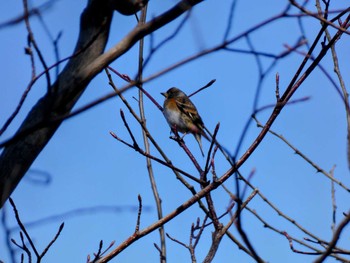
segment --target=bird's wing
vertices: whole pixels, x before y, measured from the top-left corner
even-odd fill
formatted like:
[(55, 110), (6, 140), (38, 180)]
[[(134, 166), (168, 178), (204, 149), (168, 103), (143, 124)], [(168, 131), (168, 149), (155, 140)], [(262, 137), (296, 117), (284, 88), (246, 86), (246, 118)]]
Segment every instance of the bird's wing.
[[(181, 112), (185, 113), (191, 120), (193, 124), (197, 127), (201, 135), (209, 141), (211, 141), (211, 140), (208, 135), (204, 132), (204, 124), (196, 108), (192, 102), (189, 99), (185, 98), (177, 98), (176, 101), (177, 106)], [(198, 137), (195, 136), (198, 142)], [(199, 142), (200, 143), (200, 147), (201, 147), (201, 143)]]
[(192, 102), (186, 98), (177, 98), (176, 101), (176, 103), (179, 109), (189, 117), (192, 121), (194, 123), (200, 127), (201, 129), (203, 126), (203, 122), (196, 108)]

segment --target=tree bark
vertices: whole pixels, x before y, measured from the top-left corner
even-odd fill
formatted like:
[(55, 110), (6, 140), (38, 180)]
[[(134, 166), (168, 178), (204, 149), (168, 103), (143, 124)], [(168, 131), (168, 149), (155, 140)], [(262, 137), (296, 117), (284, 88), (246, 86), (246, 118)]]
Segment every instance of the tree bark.
[[(69, 113), (91, 80), (97, 73), (93, 75), (84, 73), (84, 68), (89, 66), (89, 64), (102, 54), (105, 48), (108, 38), (113, 11), (109, 6), (108, 1), (91, 0), (81, 15), (80, 26), (80, 31), (73, 57), (69, 61), (61, 73), (56, 81), (45, 95), (35, 104), (18, 130), (16, 135), (36, 125), (48, 123), (52, 119)], [(32, 132), (7, 146), (2, 153), (0, 157), (0, 208), (4, 203), (20, 181), (36, 158), (51, 138), (60, 125), (62, 121), (59, 121)]]
[[(89, 0), (87, 6), (81, 16), (79, 37), (77, 43), (74, 54), (47, 94), (42, 97), (32, 109), (14, 136), (25, 133), (25, 136), (18, 136), (18, 139), (7, 144), (0, 157), (0, 208), (16, 187), (31, 165), (63, 121), (54, 121), (69, 114), (71, 110), (89, 83), (97, 74), (113, 61), (121, 56), (129, 50), (138, 40), (174, 20), (181, 15), (203, 0), (182, 0), (172, 8), (150, 21), (142, 25), (138, 25), (116, 45), (103, 54), (107, 42), (114, 8), (119, 11), (114, 5), (117, 4), (125, 6), (125, 2), (131, 2), (139, 8), (141, 7), (140, 1), (147, 2), (147, 0)], [(28, 134), (24, 132), (40, 125), (40, 129), (36, 129)], [(131, 9), (127, 11), (131, 14)]]

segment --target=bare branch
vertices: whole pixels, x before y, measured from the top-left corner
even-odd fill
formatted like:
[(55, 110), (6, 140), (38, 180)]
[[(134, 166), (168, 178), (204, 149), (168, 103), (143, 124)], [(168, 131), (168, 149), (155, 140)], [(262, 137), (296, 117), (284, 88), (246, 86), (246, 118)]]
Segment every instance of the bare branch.
[(15, 215), (17, 223), (20, 227), (20, 228), (26, 237), (32, 248), (37, 258), (40, 258), (40, 256), (32, 240), (25, 227), (21, 221), (18, 211), (14, 202), (11, 198), (9, 200), (11, 205), (13, 208)]
[[(118, 58), (130, 49), (138, 40), (170, 22), (188, 10), (193, 6), (201, 2), (201, 0), (183, 0), (168, 11), (158, 17), (143, 25), (139, 25), (131, 32), (115, 47), (101, 55), (104, 50), (108, 36), (113, 12), (109, 7), (107, 1), (103, 1), (91, 0), (81, 16), (81, 27), (79, 39), (77, 43), (76, 50), (80, 50), (90, 42), (91, 38), (95, 38), (94, 42), (81, 54), (71, 59), (53, 86), (54, 96), (47, 94), (41, 99), (33, 109), (17, 132), (19, 134), (27, 129), (36, 125), (46, 123), (51, 120), (53, 116), (63, 116), (69, 113), (90, 81), (94, 77), (111, 62)], [(53, 125), (49, 126), (44, 125), (43, 128), (27, 135), (23, 138), (5, 148), (0, 157), (0, 208), (19, 182), (32, 163), (54, 134), (62, 121), (59, 121)], [(15, 165), (18, 169), (12, 169)], [(82, 66), (89, 65), (89, 67)]]
[(349, 224), (350, 220), (350, 211), (349, 211), (347, 216), (341, 221), (334, 233), (332, 240), (329, 242), (327, 250), (316, 260), (313, 262), (318, 263), (324, 262), (324, 261), (333, 251), (333, 250), (337, 243), (345, 227)]
[[(278, 134), (272, 130), (269, 130), (269, 133), (273, 134), (275, 136), (280, 139), (285, 143), (298, 155), (302, 158), (308, 163), (315, 168), (318, 173), (322, 173), (324, 175), (333, 182), (337, 184), (342, 187), (342, 188), (348, 192), (350, 192), (350, 188), (344, 185), (344, 184), (329, 173), (327, 172), (309, 158), (298, 149), (294, 146), (283, 136), (279, 134)], [(258, 127), (263, 128), (263, 126), (258, 120), (256, 117), (253, 117), (256, 122)]]
[(42, 253), (41, 252), (40, 258), (43, 258), (50, 248), (55, 242), (58, 238), (62, 231), (64, 227), (64, 223), (62, 223), (59, 228), (58, 231), (55, 236), (47, 246)]

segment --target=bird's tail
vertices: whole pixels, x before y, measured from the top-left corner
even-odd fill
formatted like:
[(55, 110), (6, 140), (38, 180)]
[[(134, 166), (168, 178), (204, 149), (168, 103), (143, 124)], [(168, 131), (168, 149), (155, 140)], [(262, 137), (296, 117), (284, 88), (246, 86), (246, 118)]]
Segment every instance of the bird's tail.
[[(199, 145), (200, 149), (201, 152), (203, 157), (204, 157), (204, 153), (202, 147), (201, 134), (197, 133), (195, 134), (194, 135), (194, 136), (197, 141)], [(208, 139), (208, 137), (204, 137), (207, 139)], [(207, 136), (206, 134), (205, 136)]]

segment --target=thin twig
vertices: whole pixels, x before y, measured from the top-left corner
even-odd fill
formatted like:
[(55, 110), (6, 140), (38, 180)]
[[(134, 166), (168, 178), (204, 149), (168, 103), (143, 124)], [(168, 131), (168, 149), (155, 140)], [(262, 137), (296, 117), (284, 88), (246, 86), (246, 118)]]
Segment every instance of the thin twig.
[[(34, 37), (34, 35), (29, 22), (29, 16), (26, 16), (24, 20), (26, 24), (26, 26), (28, 33), (28, 40), (29, 44), (33, 44), (35, 50), (44, 69), (46, 73), (47, 87), (47, 91), (50, 92), (51, 86), (51, 78), (49, 73), (47, 64), (37, 43)], [(24, 11), (27, 15), (29, 11), (28, 4), (28, 0), (23, 0)], [(35, 77), (35, 73), (34, 71), (34, 75)]]
[(350, 211), (349, 211), (347, 216), (342, 220), (334, 232), (332, 240), (329, 242), (327, 250), (316, 260), (315, 259), (314, 263), (320, 263), (324, 261), (333, 251), (333, 249), (336, 245), (339, 240), (340, 236), (343, 232), (343, 229), (349, 224), (350, 220)]
[(50, 248), (55, 242), (58, 238), (62, 231), (64, 227), (64, 223), (62, 223), (59, 228), (55, 236), (43, 251), (40, 256), (40, 258), (43, 258)]
[(188, 97), (190, 97), (196, 94), (209, 87), (213, 84), (215, 83), (216, 79), (214, 79), (210, 81), (205, 85), (194, 92), (188, 95)]
[[(163, 217), (162, 205), (160, 196), (157, 187), (152, 164), (151, 159), (146, 157), (146, 163), (150, 182), (154, 198), (156, 203), (158, 218), (159, 219)], [(139, 49), (138, 73), (137, 77), (138, 87), (142, 88), (143, 69), (144, 53), (144, 38), (140, 38)], [(164, 226), (161, 226), (159, 229), (160, 240), (161, 246), (161, 263), (166, 263), (166, 246)], [(138, 103), (140, 114), (141, 121), (146, 128), (146, 119), (144, 107), (143, 92), (139, 89)], [(142, 129), (143, 140), (146, 154), (150, 154), (150, 144), (147, 135), (146, 130)], [(143, 25), (146, 21), (147, 8), (147, 4), (142, 8), (141, 17), (138, 25)]]
[(111, 136), (122, 143), (131, 148), (132, 148), (141, 154), (148, 158), (150, 158), (159, 163), (170, 168), (176, 172), (176, 173), (180, 173), (189, 178), (192, 180), (196, 181), (198, 183), (204, 183), (204, 182), (200, 180), (186, 172), (172, 165), (172, 163), (166, 162), (152, 155), (148, 154), (141, 149), (139, 148), (135, 148), (134, 145), (132, 145), (126, 142), (117, 136), (114, 132), (110, 132)]
[[(222, 238), (234, 222), (235, 222), (240, 219), (240, 214), (241, 212), (246, 206), (254, 197), (257, 194), (258, 190), (254, 190), (251, 194), (240, 207), (241, 210), (237, 211), (236, 212), (231, 218), (229, 222), (226, 226), (222, 226), (219, 228), (216, 227), (214, 232), (212, 235), (213, 240), (211, 246), (207, 255), (203, 262), (207, 263), (212, 262), (213, 259), (216, 253)], [(257, 254), (253, 248), (249, 247), (249, 244), (248, 247), (254, 259), (258, 262), (264, 262)]]
[[(287, 16), (288, 7), (284, 11), (252, 27), (238, 35), (225, 42), (208, 49), (206, 49), (188, 57), (170, 66), (143, 79), (143, 83), (146, 83), (163, 75), (181, 66), (199, 58), (207, 55), (221, 50), (225, 48), (230, 44), (236, 42), (245, 36), (245, 35), (250, 34), (275, 21), (282, 18)], [(31, 127), (29, 127), (25, 130), (15, 134), (15, 135), (8, 139), (7, 139), (0, 143), (0, 148), (7, 146), (36, 131), (39, 129), (58, 123), (73, 117), (94, 107), (118, 95), (135, 86), (138, 83), (131, 82), (119, 89), (119, 93), (112, 92), (79, 108), (71, 113), (56, 117), (51, 120), (36, 124)], [(87, 45), (87, 47), (77, 51), (75, 54), (66, 58), (62, 59), (59, 63), (69, 60), (70, 58), (78, 55), (86, 49), (96, 38), (92, 38), (92, 42)], [(49, 68), (49, 70), (57, 66), (55, 64)], [(40, 74), (40, 77), (46, 73), (46, 70)], [(110, 54), (105, 55), (110, 57)], [(114, 53), (112, 51), (108, 53)], [(29, 86), (31, 87), (34, 83)], [(38, 77), (36, 80), (40, 79)]]
[[(313, 17), (321, 21), (324, 25), (333, 27), (334, 28), (343, 33), (350, 35), (350, 32), (347, 31), (345, 27), (339, 26), (335, 24), (321, 16), (320, 17), (318, 13), (315, 13), (311, 12), (300, 5), (294, 0), (289, 0), (291, 4), (303, 12), (308, 16), (306, 17)], [(341, 11), (343, 11), (345, 13), (349, 12), (350, 11), (350, 7)]]
[[(332, 222), (331, 227), (333, 234), (335, 230), (336, 221), (337, 207), (335, 195), (335, 186), (333, 181), (331, 181), (331, 191), (332, 209)], [(334, 179), (334, 173), (335, 167), (334, 165), (329, 173)]]
[(138, 208), (137, 222), (135, 228), (135, 233), (137, 234), (139, 232), (140, 226), (140, 222), (142, 211), (142, 199), (141, 195), (138, 195), (139, 209)]
[(236, 9), (236, 5), (237, 1), (236, 0), (232, 0), (231, 7), (230, 6), (230, 11), (229, 15), (226, 29), (224, 34), (223, 41), (224, 43), (227, 40), (229, 35), (232, 28), (234, 15)]
[(38, 259), (40, 258), (40, 255), (37, 250), (31, 238), (22, 222), (19, 216), (19, 214), (15, 204), (12, 198), (9, 198), (10, 203), (13, 208), (15, 215), (15, 216), (17, 223), (20, 227), (20, 228), (23, 232), (31, 246), (35, 254)]
[(172, 34), (167, 37), (158, 44), (154, 46), (153, 41), (154, 43), (154, 39), (153, 34), (150, 34), (150, 48), (148, 56), (144, 61), (143, 66), (144, 69), (147, 66), (151, 59), (157, 51), (160, 51), (162, 46), (163, 46), (171, 40), (175, 38), (179, 33), (184, 26), (186, 21), (188, 20), (191, 14), (191, 10), (188, 11), (190, 12), (187, 12), (182, 20)]
[[(332, 46), (331, 50), (332, 54), (332, 58), (334, 67), (334, 71), (337, 75), (342, 92), (344, 100), (346, 116), (347, 124), (347, 137), (348, 157), (348, 165), (350, 168), (350, 112), (349, 99), (348, 101), (349, 96), (340, 68), (338, 57), (335, 47), (336, 46)], [(316, 6), (319, 13), (321, 13), (322, 9), (319, 0), (316, 0)], [(331, 40), (331, 36), (328, 30), (327, 28), (325, 32), (327, 40), (329, 41)], [(326, 9), (328, 10), (328, 5), (326, 5)], [(325, 23), (322, 20), (321, 23)]]
[[(340, 181), (336, 179), (329, 173), (328, 173), (323, 169), (315, 163), (298, 149), (294, 146), (283, 136), (277, 133), (270, 129), (269, 132), (275, 136), (280, 139), (290, 147), (295, 153), (296, 154), (303, 158), (305, 161), (315, 168), (318, 173), (322, 173), (324, 175), (333, 182), (337, 184), (342, 187), (342, 188), (348, 192), (350, 192), (350, 188), (346, 186)], [(262, 128), (264, 127), (258, 120), (254, 115), (253, 118), (256, 122), (258, 127)]]

